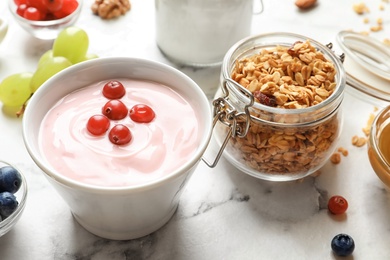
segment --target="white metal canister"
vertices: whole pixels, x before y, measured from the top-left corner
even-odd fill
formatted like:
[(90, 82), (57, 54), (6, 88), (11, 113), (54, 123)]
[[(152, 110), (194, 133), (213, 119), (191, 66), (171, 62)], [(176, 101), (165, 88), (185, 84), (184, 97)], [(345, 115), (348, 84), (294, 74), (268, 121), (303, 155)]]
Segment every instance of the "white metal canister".
[(250, 35), (253, 15), (262, 11), (263, 7), (261, 0), (261, 10), (254, 12), (254, 0), (155, 0), (156, 16), (156, 38), (157, 44), (162, 53), (170, 60), (177, 64), (199, 67), (211, 66), (221, 64), (223, 58), (228, 49), (236, 42), (241, 39)]

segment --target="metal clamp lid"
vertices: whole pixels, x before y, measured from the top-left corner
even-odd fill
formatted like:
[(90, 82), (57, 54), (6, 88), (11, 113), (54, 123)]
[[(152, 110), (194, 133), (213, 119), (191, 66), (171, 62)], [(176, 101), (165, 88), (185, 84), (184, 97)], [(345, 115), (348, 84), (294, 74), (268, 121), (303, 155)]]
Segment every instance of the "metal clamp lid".
[[(218, 122), (219, 122), (228, 127), (228, 130), (225, 138), (213, 162), (211, 163), (202, 156), (202, 160), (211, 168), (216, 166), (230, 138), (235, 137), (244, 138), (247, 134), (249, 129), (251, 118), (250, 114), (249, 109), (254, 103), (254, 98), (252, 94), (247, 90), (243, 88), (235, 81), (229, 78), (223, 80), (222, 89), (225, 96), (217, 98), (213, 101), (213, 130)], [(229, 89), (234, 86), (237, 89), (244, 95), (248, 98), (248, 103), (244, 107), (243, 111), (237, 111), (236, 107), (230, 102), (229, 97), (230, 90)], [(246, 120), (236, 120), (240, 117), (244, 117)], [(230, 84), (226, 84), (229, 82)]]

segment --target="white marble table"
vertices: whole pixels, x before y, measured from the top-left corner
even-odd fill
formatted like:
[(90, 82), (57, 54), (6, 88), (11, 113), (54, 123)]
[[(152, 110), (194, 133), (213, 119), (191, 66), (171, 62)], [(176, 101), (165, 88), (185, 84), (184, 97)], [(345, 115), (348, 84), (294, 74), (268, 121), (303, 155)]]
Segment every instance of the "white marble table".
[[(48, 183), (25, 149), (21, 132), (21, 120), (6, 114), (4, 110), (0, 112), (0, 158), (13, 163), (22, 169), (27, 176), (29, 193), (26, 209), (18, 224), (7, 234), (0, 238), (0, 260), (38, 259), (84, 259), (89, 260), (116, 259), (338, 259), (331, 251), (330, 244), (332, 237), (339, 233), (347, 233), (355, 239), (356, 247), (354, 255), (345, 259), (390, 259), (390, 194), (376, 176), (370, 166), (365, 147), (356, 147), (351, 144), (352, 135), (364, 136), (362, 130), (375, 106), (384, 106), (385, 104), (365, 96), (347, 87), (343, 108), (345, 118), (340, 145), (350, 152), (339, 165), (327, 164), (318, 177), (308, 177), (300, 182), (272, 183), (256, 179), (238, 171), (222, 158), (217, 167), (212, 169), (201, 163), (193, 176), (182, 197), (179, 208), (173, 218), (161, 230), (142, 238), (129, 241), (111, 241), (94, 236), (83, 229), (72, 217), (65, 203)], [(85, 29), (90, 37), (90, 51), (102, 56), (132, 56), (161, 61), (170, 64), (161, 54), (156, 46), (154, 38), (154, 0), (132, 0), (133, 7), (129, 13), (116, 20), (104, 21), (92, 14), (89, 8), (93, 0), (86, 0), (83, 11), (77, 25)], [(307, 12), (299, 12), (294, 5), (294, 1), (278, 1), (264, 0), (265, 12), (253, 19), (253, 33), (280, 31), (290, 31), (314, 38), (324, 43), (335, 42), (336, 35), (340, 30), (351, 29), (358, 31), (368, 30), (369, 26), (352, 10), (353, 0), (335, 1), (320, 0), (316, 8)], [(12, 73), (34, 70), (40, 55), (51, 47), (52, 42), (34, 39), (12, 20), (4, 0), (0, 4), (0, 15), (10, 19), (9, 33), (0, 47), (0, 79)], [(381, 40), (390, 36), (390, 3), (373, 0), (367, 2), (371, 10), (369, 16), (372, 25), (380, 15), (384, 20), (384, 30), (370, 35)], [(199, 70), (180, 68), (194, 79), (211, 97), (218, 85), (219, 68)], [(347, 198), (350, 206), (345, 216), (338, 217), (329, 214), (326, 208), (327, 199), (336, 193)], [(386, 7), (382, 12), (377, 9), (381, 3)]]

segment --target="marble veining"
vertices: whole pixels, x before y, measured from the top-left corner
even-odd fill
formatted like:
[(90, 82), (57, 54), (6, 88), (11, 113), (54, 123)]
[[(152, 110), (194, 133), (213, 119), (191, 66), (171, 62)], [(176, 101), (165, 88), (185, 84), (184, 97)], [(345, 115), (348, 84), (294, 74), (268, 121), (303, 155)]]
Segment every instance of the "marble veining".
[[(21, 132), (21, 120), (13, 117), (3, 109), (0, 114), (0, 158), (14, 163), (26, 173), (29, 187), (29, 196), (25, 211), (18, 224), (7, 234), (0, 238), (0, 260), (7, 260), (64, 260), (183, 259), (187, 260), (230, 259), (250, 260), (255, 259), (340, 259), (331, 252), (330, 241), (337, 233), (348, 233), (355, 239), (356, 250), (349, 260), (371, 259), (375, 260), (390, 259), (390, 194), (373, 172), (368, 161), (366, 147), (355, 147), (350, 143), (353, 135), (362, 136), (362, 130), (375, 107), (382, 108), (386, 103), (367, 97), (347, 86), (343, 106), (344, 120), (343, 131), (339, 144), (350, 152), (339, 165), (327, 164), (321, 169), (319, 175), (292, 182), (274, 183), (257, 179), (238, 171), (223, 157), (215, 168), (210, 170), (202, 161), (191, 178), (181, 197), (179, 207), (171, 220), (158, 231), (142, 238), (126, 241), (115, 241), (100, 238), (89, 233), (76, 222), (64, 202), (47, 181), (25, 150)], [(176, 67), (194, 79), (211, 99), (218, 87), (220, 67), (201, 69), (178, 67), (167, 60), (159, 51), (154, 40), (154, 1), (132, 0), (133, 8), (127, 15), (116, 20), (106, 21), (91, 15), (87, 0), (77, 25), (87, 30), (90, 37), (90, 51), (101, 56), (127, 56), (147, 58), (165, 63)], [(353, 0), (339, 1), (319, 1), (317, 8), (304, 12), (298, 11), (292, 2), (264, 0), (264, 13), (254, 16), (253, 33), (277, 31), (288, 31), (303, 34), (325, 43), (334, 42), (337, 33), (344, 29), (366, 30), (369, 25), (363, 23), (363, 18), (352, 11)], [(0, 46), (0, 78), (13, 73), (34, 70), (39, 57), (51, 47), (51, 42), (33, 39), (11, 19), (8, 34)], [(377, 0), (369, 2), (372, 11), (369, 15), (371, 24), (380, 16), (384, 17), (383, 31), (371, 35), (381, 40), (389, 36), (389, 20), (390, 4)], [(340, 216), (330, 215), (327, 209), (327, 199), (334, 194), (345, 195), (350, 205), (347, 214)], [(4, 1), (0, 1), (0, 16), (11, 18)], [(382, 3), (386, 9), (381, 12), (376, 9)], [(336, 42), (334, 51), (341, 52)]]

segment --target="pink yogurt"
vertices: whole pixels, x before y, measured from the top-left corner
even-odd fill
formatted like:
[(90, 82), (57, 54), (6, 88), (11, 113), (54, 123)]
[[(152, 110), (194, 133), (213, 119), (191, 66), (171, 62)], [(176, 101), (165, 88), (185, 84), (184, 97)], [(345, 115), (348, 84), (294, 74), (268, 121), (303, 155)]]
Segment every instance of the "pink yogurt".
[(121, 100), (129, 109), (134, 105), (141, 103), (149, 106), (154, 110), (156, 115), (153, 121), (149, 123), (134, 123), (128, 115), (125, 119), (111, 122), (110, 129), (114, 124), (119, 123), (126, 125), (132, 133), (132, 139), (129, 144), (120, 146), (112, 144), (108, 137), (108, 131), (102, 136), (92, 136), (86, 128), (87, 121), (93, 114), (101, 114), (101, 109), (108, 100), (102, 94), (103, 85), (109, 80), (87, 86), (64, 97), (46, 114), (41, 126), (39, 139), (40, 147), (47, 160), (55, 170), (74, 180), (87, 184), (98, 186), (117, 187), (141, 185), (163, 177), (169, 174), (189, 160), (197, 148), (199, 142), (198, 129), (198, 115), (189, 102), (176, 92), (167, 86), (155, 82), (127, 79), (114, 79), (120, 81), (126, 87), (126, 94)]

